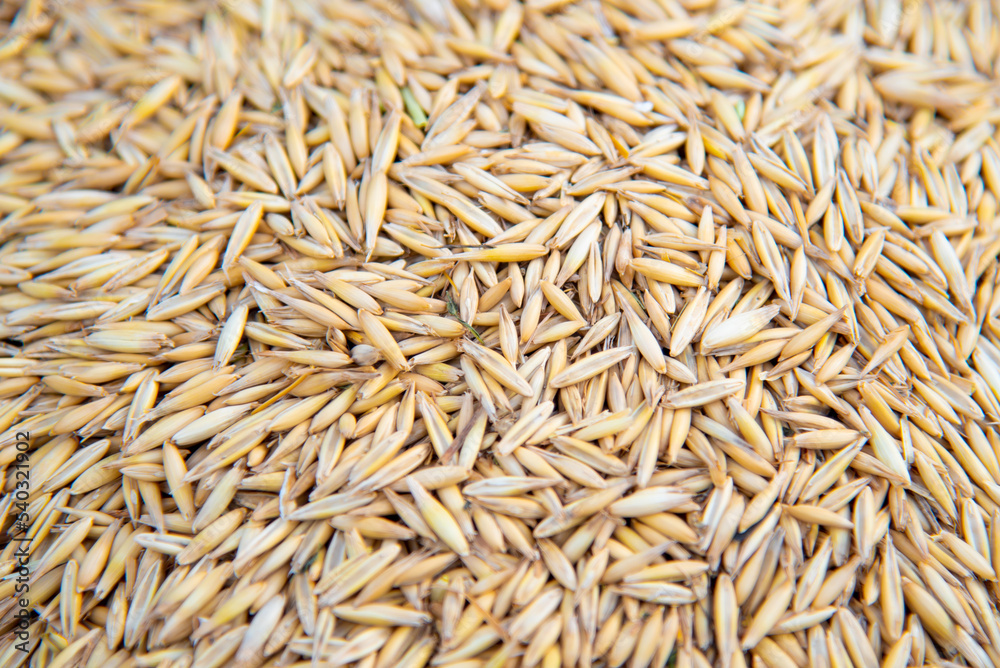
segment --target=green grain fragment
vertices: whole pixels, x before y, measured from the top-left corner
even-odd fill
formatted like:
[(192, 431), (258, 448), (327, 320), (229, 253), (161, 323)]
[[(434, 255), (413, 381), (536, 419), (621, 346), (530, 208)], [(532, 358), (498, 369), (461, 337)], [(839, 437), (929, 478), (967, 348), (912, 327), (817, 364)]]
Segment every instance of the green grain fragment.
[(423, 129), (426, 127), (428, 118), (408, 87), (403, 87), (401, 90), (402, 97), (408, 114), (418, 128)]

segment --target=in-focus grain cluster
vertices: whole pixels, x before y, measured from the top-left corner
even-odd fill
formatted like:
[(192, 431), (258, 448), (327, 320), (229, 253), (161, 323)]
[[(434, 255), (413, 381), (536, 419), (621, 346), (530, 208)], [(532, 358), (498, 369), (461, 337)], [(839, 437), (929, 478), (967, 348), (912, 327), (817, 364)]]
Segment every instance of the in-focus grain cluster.
[[(1000, 184), (1000, 28), (996, 3), (905, 0), (786, 0), (751, 3), (704, 0), (222, 0), (30, 0), (0, 5), (0, 421), (0, 665), (45, 668), (356, 666), (366, 668), (781, 667), (1000, 666), (1000, 294), (996, 294)], [(28, 593), (20, 597), (18, 549), (27, 549)], [(20, 470), (31, 474), (28, 499), (17, 495)], [(31, 612), (26, 641), (16, 627), (22, 609)]]

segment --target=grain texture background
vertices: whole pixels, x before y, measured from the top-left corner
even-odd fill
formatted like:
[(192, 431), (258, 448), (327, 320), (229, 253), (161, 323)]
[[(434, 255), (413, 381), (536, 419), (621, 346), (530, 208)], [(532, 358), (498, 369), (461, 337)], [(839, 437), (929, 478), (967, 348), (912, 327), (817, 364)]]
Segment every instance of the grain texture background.
[(32, 0), (0, 4), (0, 667), (276, 667), (444, 668), (1000, 666), (1000, 294), (996, 294), (1000, 183), (1000, 8), (995, 1), (846, 0), (743, 2), (704, 0), (222, 0)]

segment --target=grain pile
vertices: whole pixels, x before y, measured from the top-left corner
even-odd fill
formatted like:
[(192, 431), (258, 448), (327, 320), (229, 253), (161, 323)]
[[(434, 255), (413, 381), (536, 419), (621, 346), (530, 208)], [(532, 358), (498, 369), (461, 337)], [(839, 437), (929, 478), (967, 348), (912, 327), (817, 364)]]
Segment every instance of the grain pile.
[(828, 1), (750, 4), (691, 0), (413, 0), (409, 3), (276, 0), (224, 2), (34, 0), (0, 6), (6, 32), (0, 43), (0, 473), (0, 666), (121, 666), (608, 667), (1000, 665), (1000, 367), (997, 204), (1000, 193), (999, 23), (993, 2)]

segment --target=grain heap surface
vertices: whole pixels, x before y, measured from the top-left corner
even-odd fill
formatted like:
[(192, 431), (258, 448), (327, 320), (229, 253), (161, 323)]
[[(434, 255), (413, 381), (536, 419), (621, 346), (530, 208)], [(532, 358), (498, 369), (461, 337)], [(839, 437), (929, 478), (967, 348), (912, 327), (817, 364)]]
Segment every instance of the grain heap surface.
[(1000, 665), (1000, 294), (996, 294), (1000, 183), (1000, 25), (996, 3), (834, 0), (739, 3), (704, 0), (512, 0), (310, 1), (31, 0), (0, 5), (0, 336), (0, 666), (164, 666), (563, 667)]

